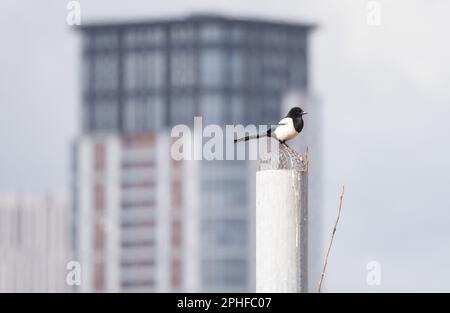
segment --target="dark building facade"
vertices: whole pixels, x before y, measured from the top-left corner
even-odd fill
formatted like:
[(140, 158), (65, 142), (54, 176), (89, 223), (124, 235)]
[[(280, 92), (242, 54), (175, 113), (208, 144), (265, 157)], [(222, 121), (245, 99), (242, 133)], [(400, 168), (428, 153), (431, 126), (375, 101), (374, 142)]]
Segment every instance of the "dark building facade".
[(240, 20), (211, 16), (193, 16), (184, 19), (166, 20), (138, 23), (102, 24), (83, 27), (83, 60), (84, 64), (83, 113), (83, 128), (86, 133), (115, 131), (121, 133), (135, 133), (152, 131), (178, 124), (191, 124), (194, 116), (203, 116), (205, 123), (224, 124), (264, 124), (280, 115), (280, 100), (285, 90), (294, 89), (306, 90), (308, 86), (307, 36), (311, 26), (279, 23), (255, 20)]

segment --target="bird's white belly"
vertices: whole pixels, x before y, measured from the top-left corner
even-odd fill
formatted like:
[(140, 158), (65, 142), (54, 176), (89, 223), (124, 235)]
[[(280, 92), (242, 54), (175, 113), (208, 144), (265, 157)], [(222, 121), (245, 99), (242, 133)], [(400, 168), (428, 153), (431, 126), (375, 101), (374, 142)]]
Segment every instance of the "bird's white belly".
[(276, 128), (274, 132), (277, 139), (281, 141), (285, 141), (290, 140), (296, 137), (298, 134), (295, 129), (293, 125), (292, 120), (291, 122), (286, 124), (287, 125), (282, 125)]

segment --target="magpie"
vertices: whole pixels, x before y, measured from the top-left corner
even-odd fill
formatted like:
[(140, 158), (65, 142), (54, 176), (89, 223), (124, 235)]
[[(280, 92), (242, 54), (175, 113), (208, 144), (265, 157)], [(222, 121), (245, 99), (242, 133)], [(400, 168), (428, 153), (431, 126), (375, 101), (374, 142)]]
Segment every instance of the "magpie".
[(234, 139), (234, 142), (247, 141), (252, 139), (256, 139), (264, 137), (272, 137), (278, 140), (283, 145), (287, 146), (286, 141), (294, 138), (303, 130), (304, 123), (302, 116), (309, 113), (303, 111), (300, 107), (293, 107), (288, 113), (285, 118), (281, 119), (278, 123), (263, 133), (252, 135), (246, 136), (238, 139)]

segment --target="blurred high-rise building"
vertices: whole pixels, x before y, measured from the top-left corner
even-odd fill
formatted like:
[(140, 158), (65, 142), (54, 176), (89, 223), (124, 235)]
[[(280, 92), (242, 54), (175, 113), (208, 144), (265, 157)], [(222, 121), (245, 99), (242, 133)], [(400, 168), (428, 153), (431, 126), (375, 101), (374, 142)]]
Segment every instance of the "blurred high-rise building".
[[(171, 144), (170, 129), (177, 124), (193, 125), (194, 116), (203, 116), (203, 124), (266, 124), (275, 122), (285, 113), (282, 103), (298, 104), (298, 98), (308, 99), (308, 77), (307, 38), (312, 26), (252, 19), (238, 19), (207, 15), (196, 15), (185, 18), (123, 23), (101, 23), (82, 26), (82, 125), (83, 133), (75, 143), (74, 208), (74, 248), (82, 266), (83, 276), (80, 291), (254, 291), (255, 244), (254, 231), (255, 202), (254, 197), (254, 163), (246, 161), (174, 161), (170, 155)], [(306, 132), (303, 145), (312, 137)]]
[(0, 193), (0, 292), (63, 292), (69, 289), (66, 283), (66, 265), (68, 261), (68, 245), (69, 239), (67, 235), (68, 222), (66, 206), (63, 201), (49, 196), (14, 193)]

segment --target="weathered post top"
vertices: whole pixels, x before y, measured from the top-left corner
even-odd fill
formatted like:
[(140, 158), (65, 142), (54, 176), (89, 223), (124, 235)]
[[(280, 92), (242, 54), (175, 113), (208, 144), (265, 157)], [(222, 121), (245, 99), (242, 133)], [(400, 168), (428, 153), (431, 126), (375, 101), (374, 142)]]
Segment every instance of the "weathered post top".
[(307, 193), (308, 188), (307, 179), (308, 163), (307, 154), (302, 155), (291, 148), (281, 144), (279, 149), (262, 155), (258, 161), (256, 177), (256, 292), (307, 292), (308, 288), (307, 272), (308, 246)]
[(286, 169), (292, 169), (305, 172), (308, 166), (308, 158), (307, 154), (301, 154), (289, 147), (284, 145), (280, 144), (279, 149), (261, 155), (258, 161), (257, 167), (257, 171), (269, 170)]

